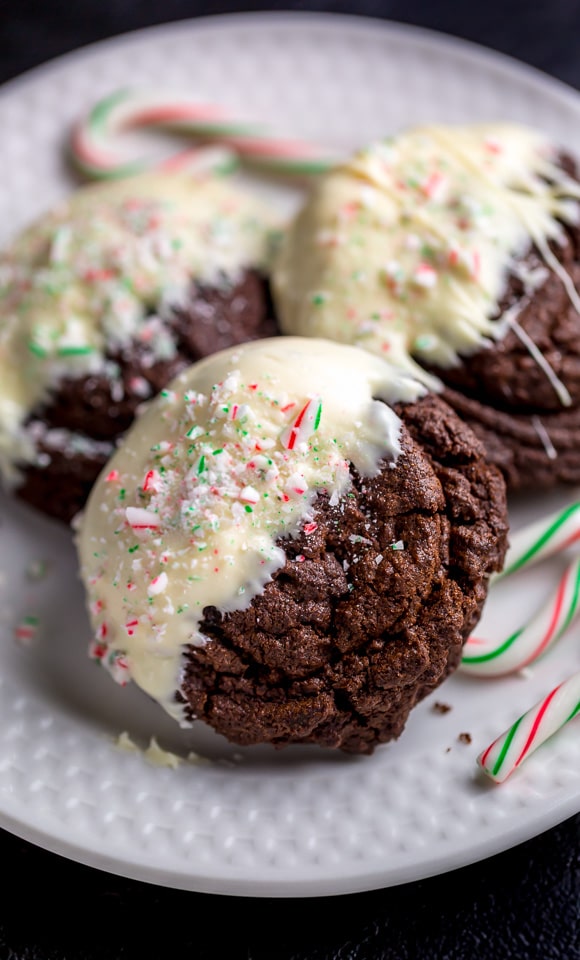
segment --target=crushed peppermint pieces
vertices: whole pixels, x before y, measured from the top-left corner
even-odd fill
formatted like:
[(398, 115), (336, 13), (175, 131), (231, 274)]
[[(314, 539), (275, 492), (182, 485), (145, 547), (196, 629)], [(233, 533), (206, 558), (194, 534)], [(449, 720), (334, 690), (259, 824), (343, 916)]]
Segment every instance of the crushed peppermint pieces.
[[(297, 536), (312, 537), (319, 527), (311, 509), (319, 492), (335, 504), (351, 494), (351, 462), (362, 477), (374, 474), (380, 461), (395, 462), (400, 424), (391, 408), (375, 398), (397, 389), (400, 375), (366, 353), (340, 345), (305, 340), (294, 356), (283, 341), (271, 340), (232, 349), (182, 373), (142, 415), (100, 479), (80, 527), (81, 558), (94, 631), (92, 654), (122, 684), (130, 673), (143, 679), (140, 684), (174, 714), (182, 647), (206, 645), (200, 625), (206, 606), (223, 610), (244, 609), (287, 560), (280, 540)], [(357, 425), (356, 431), (345, 428), (347, 408)], [(354, 542), (370, 546), (375, 541), (357, 536)], [(305, 554), (297, 554), (295, 563), (305, 563)]]
[(115, 682), (124, 687), (130, 681), (130, 676), (128, 663), (124, 654), (111, 648), (104, 642), (96, 638), (89, 646), (89, 657), (94, 660), (98, 661), (109, 673)]
[(38, 616), (32, 614), (28, 614), (21, 619), (14, 629), (14, 637), (17, 643), (23, 646), (31, 646), (36, 639), (39, 627), (40, 621)]
[[(0, 379), (10, 393), (9, 418), (0, 418), (0, 435), (13, 441), (15, 415), (24, 433), (28, 413), (64, 378), (98, 375), (107, 379), (112, 399), (118, 403), (128, 394), (145, 402), (154, 391), (146, 376), (134, 376), (125, 383), (118, 365), (107, 356), (137, 341), (145, 368), (175, 358), (178, 341), (173, 325), (173, 311), (185, 305), (193, 279), (215, 288), (236, 282), (249, 266), (262, 267), (270, 257), (271, 214), (258, 200), (229, 186), (220, 176), (207, 176), (201, 180), (183, 175), (150, 174), (80, 190), (21, 234), (0, 256), (0, 323), (4, 336), (0, 364)], [(16, 460), (28, 460), (34, 452), (19, 434)], [(11, 376), (11, 367), (19, 368), (18, 382)]]
[[(442, 388), (437, 378), (416, 363), (417, 357), (432, 366), (445, 368), (460, 363), (462, 357), (506, 334), (508, 325), (495, 323), (513, 262), (534, 243), (547, 268), (558, 276), (575, 311), (580, 310), (580, 294), (567, 270), (554, 256), (549, 246), (564, 237), (564, 225), (578, 223), (580, 188), (560, 162), (556, 148), (542, 134), (520, 125), (500, 123), (453, 126), (435, 125), (418, 126), (365, 147), (322, 180), (285, 235), (272, 281), (284, 332), (296, 335), (318, 336), (356, 344), (407, 369), (434, 390)], [(559, 396), (563, 386), (555, 375), (551, 378)], [(533, 286), (523, 279), (525, 293), (533, 294)], [(546, 364), (528, 350), (547, 375)]]

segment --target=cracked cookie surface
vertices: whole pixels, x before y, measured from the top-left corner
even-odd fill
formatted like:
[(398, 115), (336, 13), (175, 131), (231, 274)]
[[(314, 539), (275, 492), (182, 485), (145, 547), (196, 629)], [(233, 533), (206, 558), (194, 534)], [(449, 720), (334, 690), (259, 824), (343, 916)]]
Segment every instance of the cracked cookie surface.
[(458, 666), (462, 645), (479, 616), (486, 595), (489, 574), (501, 567), (506, 546), (507, 524), (504, 483), (498, 471), (486, 462), (483, 451), (473, 434), (441, 399), (432, 395), (395, 409), (403, 421), (402, 452), (394, 468), (385, 467), (377, 477), (362, 480), (354, 473), (351, 493), (334, 506), (322, 495), (314, 505), (316, 531), (283, 541), (288, 560), (247, 609), (222, 615), (214, 608), (206, 608), (201, 628), (210, 641), (205, 646), (188, 648), (181, 696), (188, 718), (200, 717), (232, 741), (245, 745), (256, 743), (314, 743), (355, 753), (370, 753), (379, 744), (400, 736), (412, 706), (434, 689)]

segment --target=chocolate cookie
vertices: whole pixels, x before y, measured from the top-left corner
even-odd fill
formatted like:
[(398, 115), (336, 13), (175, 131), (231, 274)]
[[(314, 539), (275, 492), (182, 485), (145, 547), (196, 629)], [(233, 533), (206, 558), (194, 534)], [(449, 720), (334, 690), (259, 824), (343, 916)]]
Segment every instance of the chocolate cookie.
[(276, 333), (265, 273), (269, 253), (273, 223), (270, 213), (223, 181), (171, 175), (147, 176), (79, 191), (69, 202), (34, 225), (5, 253), (1, 267), (4, 284), (0, 291), (0, 335), (4, 347), (0, 358), (0, 468), (5, 484), (31, 505), (63, 521), (70, 521), (85, 503), (93, 483), (141, 406), (190, 363), (225, 347)]
[(347, 341), (388, 358), (415, 373), (469, 421), (513, 489), (548, 487), (560, 481), (580, 482), (580, 310), (579, 185), (574, 164), (536, 131), (511, 125), (491, 124), (477, 126), (416, 128), (365, 149), (321, 181), (287, 233), (273, 275), (275, 299), (283, 331)]
[[(446, 386), (442, 396), (469, 424), (485, 445), (489, 458), (502, 470), (510, 490), (549, 488), (557, 483), (577, 484), (580, 480), (580, 315), (572, 303), (560, 278), (544, 269), (539, 251), (532, 250), (518, 262), (517, 269), (526, 273), (544, 271), (545, 279), (530, 296), (519, 277), (511, 273), (496, 321), (510, 310), (517, 312), (517, 326), (488, 347), (470, 356), (463, 356), (461, 364), (452, 368), (435, 370)], [(580, 231), (572, 225), (562, 225), (565, 233), (560, 244), (551, 248), (576, 288), (580, 289)]]
[(368, 353), (323, 341), (280, 338), (226, 352), (184, 372), (134, 426), (93, 490), (80, 530), (79, 547), (96, 639), (91, 652), (121, 681), (130, 676), (181, 721), (203, 720), (230, 740), (243, 745), (309, 743), (365, 754), (401, 734), (410, 709), (458, 666), (462, 644), (479, 618), (491, 573), (501, 568), (506, 546), (507, 524), (504, 483), (471, 431), (446, 404)]

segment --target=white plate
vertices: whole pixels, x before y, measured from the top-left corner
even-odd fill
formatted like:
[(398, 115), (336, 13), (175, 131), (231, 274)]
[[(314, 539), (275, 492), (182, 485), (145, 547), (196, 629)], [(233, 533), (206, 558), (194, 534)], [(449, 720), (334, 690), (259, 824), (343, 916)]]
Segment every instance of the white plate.
[[(454, 706), (445, 716), (435, 714), (428, 700), (415, 711), (401, 740), (368, 758), (350, 758), (311, 748), (237, 750), (202, 727), (184, 734), (134, 689), (120, 689), (84, 655), (89, 634), (69, 533), (11, 503), (2, 502), (0, 536), (0, 630), (0, 826), (66, 856), (127, 876), (191, 890), (263, 896), (336, 894), (386, 886), (438, 873), (492, 854), (529, 837), (580, 810), (580, 736), (570, 727), (537, 754), (501, 789), (481, 780), (474, 763), (477, 752), (556, 682), (580, 666), (580, 647), (572, 634), (528, 677), (489, 682), (454, 676), (436, 696)], [(248, 112), (283, 132), (315, 139), (345, 150), (411, 122), (510, 119), (537, 124), (570, 148), (580, 150), (580, 99), (572, 91), (530, 69), (465, 44), (406, 27), (333, 16), (275, 14), (208, 19), (153, 29), (80, 51), (5, 87), (0, 96), (1, 156), (0, 232), (2, 241), (74, 185), (62, 160), (61, 145), (69, 123), (99, 96), (123, 85), (168, 86)], [(525, 618), (553, 583), (562, 564), (558, 561), (498, 586), (486, 614), (485, 629), (505, 632)], [(164, 747), (184, 756), (191, 748), (212, 759), (208, 765), (164, 769), (148, 764), (141, 754), (122, 753), (113, 742), (123, 730), (143, 745), (154, 735)], [(42, 618), (36, 645), (25, 649), (13, 641), (14, 623), (31, 612)], [(570, 492), (512, 505), (515, 524), (573, 496)], [(47, 579), (33, 585), (24, 576), (27, 565), (38, 558), (50, 561)], [(473, 735), (471, 747), (457, 741), (461, 731)]]

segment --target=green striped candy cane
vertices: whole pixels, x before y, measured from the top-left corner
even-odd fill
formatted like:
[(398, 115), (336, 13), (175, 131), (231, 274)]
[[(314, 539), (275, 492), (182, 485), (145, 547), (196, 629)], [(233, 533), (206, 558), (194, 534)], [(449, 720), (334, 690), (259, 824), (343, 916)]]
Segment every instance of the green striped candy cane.
[(568, 628), (580, 612), (580, 558), (576, 558), (569, 564), (554, 593), (530, 621), (506, 639), (492, 640), (471, 636), (464, 647), (461, 665), (462, 672), (480, 676), (495, 677), (521, 670), (546, 653)]
[[(326, 148), (304, 141), (280, 136), (258, 124), (237, 119), (224, 106), (195, 101), (183, 96), (172, 96), (123, 89), (113, 92), (96, 103), (73, 127), (69, 145), (71, 158), (78, 169), (91, 179), (112, 179), (133, 175), (155, 167), (168, 171), (187, 168), (198, 161), (199, 144), (218, 144), (230, 151), (230, 155), (263, 171), (290, 176), (310, 176), (322, 173), (339, 162), (339, 158)], [(127, 159), (119, 144), (121, 133), (135, 129), (154, 129), (180, 134), (198, 143), (198, 150), (181, 151), (169, 160), (159, 164), (146, 158)]]
[(491, 579), (495, 582), (499, 579), (531, 566), (538, 562), (566, 549), (567, 547), (580, 540), (580, 502), (574, 502), (566, 507), (546, 517), (527, 526), (510, 537), (510, 543), (503, 571)]
[(577, 672), (559, 685), (520, 718), (488, 747), (478, 758), (478, 764), (485, 774), (497, 783), (504, 782), (536, 749), (577, 716), (580, 712), (580, 672)]

